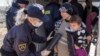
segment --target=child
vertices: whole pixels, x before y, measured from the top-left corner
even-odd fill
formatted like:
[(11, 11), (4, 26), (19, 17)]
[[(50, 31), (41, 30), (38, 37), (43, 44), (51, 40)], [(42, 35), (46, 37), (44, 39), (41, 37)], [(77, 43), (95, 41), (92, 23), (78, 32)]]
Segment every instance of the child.
[(81, 18), (77, 15), (73, 15), (75, 16), (72, 16), (70, 22), (69, 21), (70, 26), (65, 28), (67, 32), (68, 33), (73, 37), (74, 43), (75, 52), (75, 56), (88, 56), (86, 51), (84, 47), (86, 47), (86, 44), (90, 42), (91, 38), (90, 34), (87, 33), (84, 27), (83, 28), (81, 24), (82, 24)]

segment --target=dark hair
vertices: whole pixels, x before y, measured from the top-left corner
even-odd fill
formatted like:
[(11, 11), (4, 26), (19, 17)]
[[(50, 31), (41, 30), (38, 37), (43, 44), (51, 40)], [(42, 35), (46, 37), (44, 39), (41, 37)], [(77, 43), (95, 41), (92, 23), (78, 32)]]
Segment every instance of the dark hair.
[(26, 15), (27, 14), (27, 10), (26, 9), (23, 11)]
[(70, 20), (69, 22), (71, 23), (75, 22), (79, 24), (83, 23), (82, 22), (82, 21), (81, 17), (77, 15), (73, 15)]
[(64, 7), (67, 11), (68, 14), (73, 15), (73, 9), (71, 4), (67, 2), (66, 2), (62, 4), (60, 8), (63, 8)]
[(16, 3), (24, 4), (28, 5), (29, 3), (29, 1), (27, 0), (17, 0)]

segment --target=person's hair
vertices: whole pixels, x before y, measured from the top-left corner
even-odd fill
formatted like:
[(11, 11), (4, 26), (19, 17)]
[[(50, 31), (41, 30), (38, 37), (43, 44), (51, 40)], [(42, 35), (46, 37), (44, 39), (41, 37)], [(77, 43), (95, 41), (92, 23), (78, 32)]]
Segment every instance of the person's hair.
[(92, 3), (92, 0), (85, 0), (85, 3), (90, 3), (88, 4)]
[[(27, 13), (25, 9), (26, 8), (21, 8), (23, 9), (18, 10), (16, 15), (15, 18), (15, 25), (19, 25), (23, 23), (24, 23), (24, 22), (27, 18)], [(23, 15), (24, 15), (24, 16), (23, 17)]]
[(77, 15), (73, 15), (73, 17), (72, 15), (69, 22), (72, 23), (74, 22), (80, 24), (82, 23), (82, 21), (81, 17)]
[(51, 0), (51, 2), (59, 3), (59, 0)]

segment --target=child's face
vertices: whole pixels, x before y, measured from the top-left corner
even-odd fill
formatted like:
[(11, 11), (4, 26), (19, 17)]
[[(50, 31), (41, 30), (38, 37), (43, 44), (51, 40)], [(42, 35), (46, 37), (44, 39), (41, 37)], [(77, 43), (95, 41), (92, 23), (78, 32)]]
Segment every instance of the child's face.
[(77, 22), (74, 22), (70, 23), (70, 28), (74, 30), (75, 31), (76, 31), (80, 28), (80, 24), (76, 23)]

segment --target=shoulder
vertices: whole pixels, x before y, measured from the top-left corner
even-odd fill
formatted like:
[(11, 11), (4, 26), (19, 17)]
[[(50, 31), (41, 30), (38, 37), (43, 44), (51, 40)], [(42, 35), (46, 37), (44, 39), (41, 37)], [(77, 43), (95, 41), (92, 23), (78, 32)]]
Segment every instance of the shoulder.
[(63, 20), (59, 20), (54, 23), (56, 24), (61, 24)]
[(9, 30), (5, 36), (5, 40), (6, 39), (16, 38), (17, 33), (18, 29), (18, 28), (19, 27), (15, 26), (13, 27)]
[(18, 9), (18, 8), (12, 6), (12, 8), (11, 6), (7, 12), (8, 13), (17, 13)]
[(84, 22), (82, 22), (81, 25), (81, 27), (86, 28), (86, 26)]
[(55, 22), (55, 27), (59, 27), (61, 25), (62, 21), (63, 20), (59, 20)]
[(12, 28), (11, 28), (9, 32), (14, 32), (12, 33), (20, 34), (22, 31), (24, 34), (23, 30), (24, 32), (24, 27), (22, 23), (21, 25), (15, 26)]

